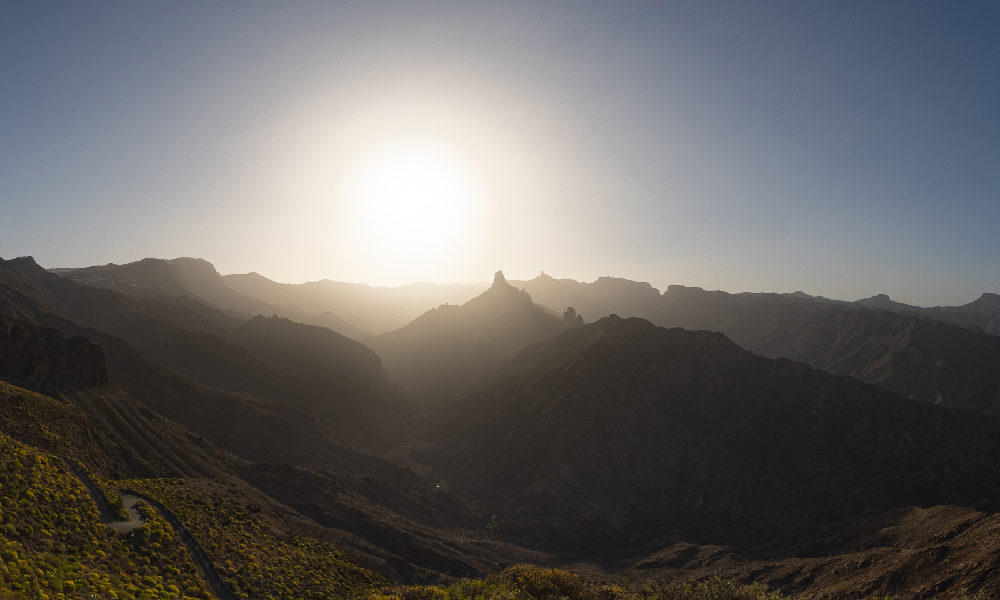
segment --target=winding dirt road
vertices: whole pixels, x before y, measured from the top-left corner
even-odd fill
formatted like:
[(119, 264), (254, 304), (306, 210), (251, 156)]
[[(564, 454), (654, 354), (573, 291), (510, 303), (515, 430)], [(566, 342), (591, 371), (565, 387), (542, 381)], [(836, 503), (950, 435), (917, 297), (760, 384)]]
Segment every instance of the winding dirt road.
[(180, 539), (191, 555), (208, 588), (221, 600), (243, 600), (226, 586), (208, 556), (173, 513), (157, 501), (143, 494), (130, 490), (121, 490), (120, 497), (128, 512), (130, 518), (127, 522), (120, 520), (111, 507), (104, 494), (85, 472), (75, 464), (65, 460), (66, 467), (83, 485), (98, 507), (102, 522), (109, 527), (118, 531), (127, 532), (145, 524), (146, 518), (138, 508), (137, 503), (140, 499), (149, 504), (179, 535)]

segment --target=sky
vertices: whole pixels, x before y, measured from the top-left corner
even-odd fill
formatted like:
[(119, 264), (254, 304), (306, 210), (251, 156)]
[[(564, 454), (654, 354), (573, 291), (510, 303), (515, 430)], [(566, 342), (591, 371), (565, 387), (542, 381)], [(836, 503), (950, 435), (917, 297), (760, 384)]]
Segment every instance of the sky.
[[(487, 282), (499, 268), (512, 280), (547, 274), (587, 281), (603, 276), (732, 291), (797, 291), (849, 300), (885, 293), (900, 301), (926, 306), (962, 304), (1000, 288), (1000, 6), (997, 2), (842, 1), (480, 2), (61, 2), (0, 0), (0, 257), (33, 256), (45, 267), (71, 267), (183, 256), (205, 257), (224, 274), (255, 271), (283, 283), (327, 279), (393, 286), (412, 281)], [(427, 189), (403, 206), (393, 195), (399, 187)]]

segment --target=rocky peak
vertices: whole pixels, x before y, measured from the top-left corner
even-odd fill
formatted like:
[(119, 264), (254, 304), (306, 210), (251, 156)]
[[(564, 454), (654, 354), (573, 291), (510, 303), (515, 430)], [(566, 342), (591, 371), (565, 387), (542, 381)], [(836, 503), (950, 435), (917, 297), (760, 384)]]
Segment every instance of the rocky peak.
[(578, 327), (584, 325), (582, 315), (577, 314), (573, 307), (568, 307), (563, 315), (563, 324), (569, 327)]
[(972, 310), (983, 311), (990, 312), (1000, 310), (1000, 295), (993, 293), (983, 293), (981, 297), (966, 306), (968, 308)]

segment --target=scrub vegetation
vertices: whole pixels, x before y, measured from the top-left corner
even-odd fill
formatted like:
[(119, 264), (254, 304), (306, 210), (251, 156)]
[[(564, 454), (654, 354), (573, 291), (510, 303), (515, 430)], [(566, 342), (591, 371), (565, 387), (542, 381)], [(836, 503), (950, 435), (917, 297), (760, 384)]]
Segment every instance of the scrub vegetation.
[(371, 595), (368, 600), (786, 600), (785, 596), (769, 590), (762, 584), (747, 585), (717, 578), (694, 584), (676, 583), (654, 583), (603, 585), (589, 582), (579, 575), (565, 570), (543, 568), (530, 565), (517, 565), (482, 580), (464, 581), (448, 587), (416, 586), (401, 586)]
[(309, 538), (283, 532), (279, 517), (259, 502), (242, 494), (237, 488), (216, 480), (156, 479), (120, 481), (122, 487), (130, 488), (154, 498), (173, 512), (208, 555), (228, 587), (243, 598), (269, 600), (328, 599), (362, 595), (375, 588), (382, 588), (387, 584), (381, 577), (352, 563), (342, 551), (328, 544)]
[(187, 552), (170, 526), (153, 511), (145, 510), (148, 519), (145, 525), (129, 533), (118, 533), (101, 523), (97, 507), (79, 481), (66, 471), (60, 459), (48, 456), (0, 433), (0, 473), (2, 516), (0, 531), (0, 586), (8, 593), (29, 598), (82, 599), (95, 596), (124, 600), (211, 598)]

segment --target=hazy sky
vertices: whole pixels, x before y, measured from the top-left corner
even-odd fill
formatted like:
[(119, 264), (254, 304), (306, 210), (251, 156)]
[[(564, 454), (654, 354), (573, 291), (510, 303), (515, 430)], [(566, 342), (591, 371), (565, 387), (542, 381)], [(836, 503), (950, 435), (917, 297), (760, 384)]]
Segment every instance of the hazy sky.
[[(583, 280), (614, 274), (661, 287), (674, 283), (735, 291), (795, 291), (853, 300), (880, 292), (921, 305), (964, 303), (1000, 287), (1000, 6), (997, 2), (426, 2), (27, 2), (0, 1), (0, 257), (32, 255), (46, 267), (128, 262), (147, 257), (206, 257), (224, 273), (256, 271), (279, 281), (297, 282), (325, 278), (381, 284), (489, 280), (498, 268), (514, 279), (548, 273)], [(435, 213), (400, 213), (412, 236), (379, 227), (379, 217), (362, 216), (344, 191), (367, 157), (410, 142), (441, 150), (479, 200), (452, 241)], [(392, 253), (368, 253), (363, 240), (394, 244)]]

